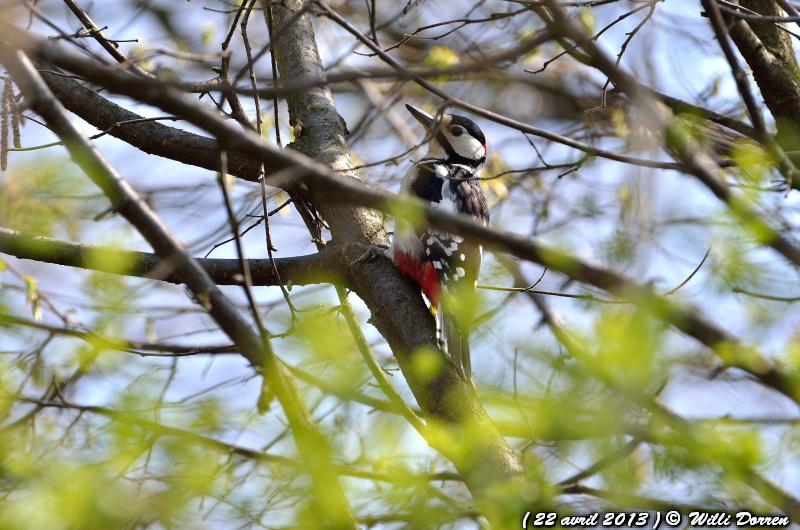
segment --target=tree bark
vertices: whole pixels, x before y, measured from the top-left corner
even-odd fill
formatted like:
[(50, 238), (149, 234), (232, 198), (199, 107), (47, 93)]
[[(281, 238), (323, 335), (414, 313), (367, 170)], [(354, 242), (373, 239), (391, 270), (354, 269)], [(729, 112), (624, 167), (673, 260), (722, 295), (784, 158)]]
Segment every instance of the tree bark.
[[(485, 507), (507, 505), (511, 496), (518, 502), (522, 493), (515, 483), (522, 470), (517, 457), (491, 421), (477, 398), (473, 388), (459, 377), (451, 362), (437, 349), (433, 317), (423, 302), (418, 287), (400, 275), (388, 259), (380, 257), (369, 260), (359, 260), (365, 251), (376, 246), (384, 246), (389, 242), (381, 218), (375, 211), (325, 199), (326, 190), (310, 186), (309, 198), (328, 223), (334, 240), (343, 247), (341, 266), (354, 290), (366, 303), (372, 315), (372, 321), (389, 343), (408, 383), (428, 421), (447, 427), (448, 437), (436, 448), (454, 463), (477, 501), (486, 501)], [(325, 85), (286, 95), (291, 123), (299, 133), (292, 147), (340, 172), (346, 177), (355, 178), (346, 144), (346, 125), (336, 111), (330, 89)], [(301, 0), (285, 0), (271, 4), (278, 35), (275, 44), (276, 58), (282, 82), (292, 83), (324, 77), (310, 16), (306, 13), (298, 16), (305, 3)], [(435, 354), (443, 369), (431, 377), (421, 376), (417, 367), (421, 356)], [(261, 0), (265, 11), (269, 1)], [(502, 490), (505, 495), (501, 498), (496, 493)]]
[[(183, 283), (176, 274), (175, 267), (152, 253), (126, 250), (100, 245), (90, 245), (59, 240), (41, 236), (33, 236), (0, 227), (0, 252), (20, 258), (98, 271), (156, 279), (171, 283)], [(317, 254), (275, 259), (274, 263), (268, 259), (248, 259), (253, 284), (259, 286), (271, 286), (290, 283), (294, 285), (306, 285), (320, 283), (341, 283), (342, 279), (336, 269), (337, 262), (330, 256), (332, 251), (325, 249)], [(240, 261), (236, 259), (207, 259), (195, 259), (217, 285), (241, 285)]]
[[(790, 152), (797, 151), (800, 146), (800, 80), (800, 69), (792, 45), (790, 35), (776, 23), (759, 21), (748, 21), (727, 17), (730, 23), (729, 34), (750, 68), (765, 102), (776, 122), (777, 128), (777, 138), (784, 151)], [(742, 6), (765, 16), (785, 16), (784, 12), (774, 0), (742, 0)], [(790, 157), (796, 165), (800, 162), (800, 157), (794, 155)], [(795, 181), (792, 187), (799, 188), (800, 184)]]

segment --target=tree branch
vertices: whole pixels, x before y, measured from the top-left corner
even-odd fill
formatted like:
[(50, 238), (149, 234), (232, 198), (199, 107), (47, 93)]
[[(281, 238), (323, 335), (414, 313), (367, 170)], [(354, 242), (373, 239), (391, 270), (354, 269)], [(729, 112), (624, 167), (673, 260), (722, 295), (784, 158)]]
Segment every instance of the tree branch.
[[(101, 130), (109, 130), (110, 135), (123, 141), (144, 152), (213, 171), (219, 171), (218, 143), (215, 139), (154, 122), (142, 122), (142, 117), (109, 100), (77, 81), (49, 71), (40, 71), (41, 75), (55, 95), (65, 108), (93, 126)], [(228, 172), (248, 181), (257, 181), (259, 174), (259, 164), (237, 153), (229, 153), (228, 162)], [(276, 169), (266, 161), (268, 172)]]
[(800, 85), (796, 82), (797, 68), (796, 63), (792, 69), (768, 48), (748, 24), (742, 20), (735, 20), (729, 24), (729, 34), (752, 71), (754, 77), (759, 87), (764, 100), (778, 124), (780, 132), (781, 126), (791, 126), (800, 122)]
[[(153, 253), (126, 250), (107, 246), (84, 244), (25, 234), (0, 226), (0, 252), (18, 258), (123, 275), (155, 279), (171, 283), (182, 283), (170, 265)], [(253, 284), (259, 286), (275, 286), (280, 281), (294, 285), (306, 285), (324, 283), (342, 283), (342, 277), (338, 272), (332, 250), (325, 249), (318, 253), (302, 256), (275, 259), (275, 268), (269, 259), (248, 259), (253, 279)], [(241, 285), (239, 259), (195, 259), (217, 285)]]
[(89, 33), (108, 53), (112, 57), (118, 62), (126, 65), (126, 67), (136, 74), (151, 77), (151, 75), (134, 64), (128, 62), (126, 57), (118, 50), (118, 44), (112, 41), (105, 36), (101, 30), (75, 0), (64, 0), (66, 5), (81, 22)]

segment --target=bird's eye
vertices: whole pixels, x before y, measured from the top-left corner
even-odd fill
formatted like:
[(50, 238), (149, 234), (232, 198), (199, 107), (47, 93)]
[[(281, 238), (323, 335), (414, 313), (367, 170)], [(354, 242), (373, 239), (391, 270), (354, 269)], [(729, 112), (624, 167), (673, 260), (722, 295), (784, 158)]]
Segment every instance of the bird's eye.
[(464, 131), (463, 127), (457, 125), (455, 126), (450, 127), (450, 133), (453, 135), (457, 137), (463, 135)]

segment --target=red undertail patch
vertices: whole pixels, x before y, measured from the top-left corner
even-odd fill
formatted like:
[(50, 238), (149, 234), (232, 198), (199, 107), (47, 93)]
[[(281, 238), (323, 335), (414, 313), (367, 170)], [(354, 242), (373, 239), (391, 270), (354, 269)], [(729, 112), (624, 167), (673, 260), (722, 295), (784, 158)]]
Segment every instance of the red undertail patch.
[(403, 274), (412, 278), (420, 287), (422, 291), (431, 303), (431, 307), (437, 307), (441, 292), (441, 288), (437, 271), (430, 262), (421, 262), (413, 257), (401, 252), (396, 252), (394, 260), (399, 271)]

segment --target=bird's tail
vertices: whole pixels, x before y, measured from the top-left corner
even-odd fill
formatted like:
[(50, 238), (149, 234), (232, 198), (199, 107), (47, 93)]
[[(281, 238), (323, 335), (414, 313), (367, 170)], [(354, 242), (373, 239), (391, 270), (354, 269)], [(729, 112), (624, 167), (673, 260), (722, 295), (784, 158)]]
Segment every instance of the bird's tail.
[(440, 347), (447, 353), (462, 376), (466, 381), (470, 381), (472, 376), (469, 337), (469, 329), (459, 323), (460, 319), (446, 311), (440, 306), (436, 316), (437, 326), (437, 337)]

